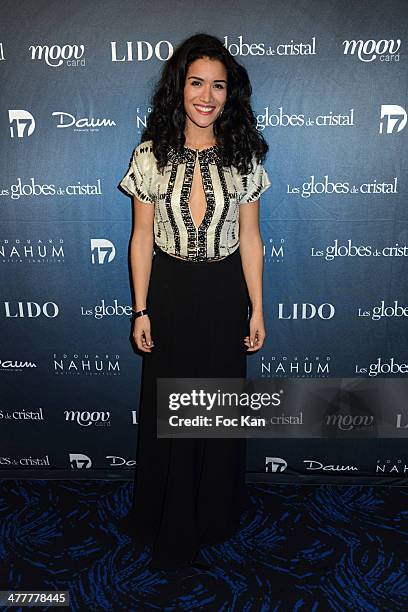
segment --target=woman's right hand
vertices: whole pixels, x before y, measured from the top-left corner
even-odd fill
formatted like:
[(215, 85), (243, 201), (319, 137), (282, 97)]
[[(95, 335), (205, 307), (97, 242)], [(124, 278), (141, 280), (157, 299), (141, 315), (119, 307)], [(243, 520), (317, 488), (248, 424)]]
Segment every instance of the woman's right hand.
[(144, 352), (151, 352), (151, 348), (155, 347), (151, 337), (151, 328), (149, 316), (146, 314), (136, 318), (134, 320), (133, 337), (135, 341), (138, 348)]

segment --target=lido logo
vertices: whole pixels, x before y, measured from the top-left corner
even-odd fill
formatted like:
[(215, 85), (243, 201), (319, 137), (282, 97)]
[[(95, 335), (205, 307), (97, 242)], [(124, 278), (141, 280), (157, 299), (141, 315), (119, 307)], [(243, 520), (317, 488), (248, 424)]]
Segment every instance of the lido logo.
[(292, 308), (285, 315), (284, 308), (284, 304), (279, 302), (278, 309), (278, 319), (296, 320), (299, 319), (305, 320), (312, 319), (316, 316), (321, 319), (326, 320), (333, 318), (335, 314), (335, 307), (329, 303), (324, 303), (317, 306), (310, 303), (304, 303), (300, 304), (296, 303), (292, 304)]
[(4, 304), (6, 318), (36, 318), (42, 315), (48, 318), (54, 318), (58, 316), (59, 312), (58, 305), (54, 302), (46, 302), (41, 305), (35, 302), (31, 301), (24, 302), (20, 301), (15, 303), (6, 301)]
[(159, 41), (154, 45), (147, 41), (139, 41), (134, 42), (132, 41), (128, 41), (124, 44), (120, 44), (119, 50), (117, 41), (111, 41), (111, 62), (118, 62), (149, 61), (154, 57), (162, 61), (168, 60), (173, 55), (173, 47), (170, 41), (164, 40)]
[(19, 109), (8, 110), (11, 138), (17, 137), (22, 138), (26, 136), (30, 136), (34, 132), (35, 126), (35, 121), (33, 115), (29, 112), (25, 110)]

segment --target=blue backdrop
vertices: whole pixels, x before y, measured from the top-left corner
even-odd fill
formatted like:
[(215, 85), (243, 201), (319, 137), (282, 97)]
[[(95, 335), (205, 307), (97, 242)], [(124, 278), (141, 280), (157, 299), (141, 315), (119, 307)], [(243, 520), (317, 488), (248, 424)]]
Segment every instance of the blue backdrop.
[[(262, 350), (248, 357), (250, 377), (406, 377), (408, 372), (407, 341), (407, 259), (408, 255), (406, 65), (407, 2), (400, 1), (353, 2), (344, 0), (238, 1), (228, 6), (211, 0), (190, 7), (178, 2), (37, 1), (33, 4), (16, 0), (1, 3), (0, 55), (1, 201), (0, 267), (1, 271), (1, 348), (0, 467), (3, 477), (75, 477), (132, 478), (135, 463), (141, 358), (131, 343), (129, 244), (132, 221), (132, 201), (117, 188), (145, 125), (152, 89), (163, 63), (181, 40), (201, 30), (218, 36), (250, 73), (258, 125), (271, 147), (265, 166), (273, 185), (261, 199), (261, 229), (265, 251), (265, 312), (268, 337)], [(282, 480), (386, 482), (404, 480), (408, 472), (407, 444), (402, 439), (330, 440), (275, 439), (248, 440), (248, 480)], [(351, 474), (342, 467), (355, 466)]]

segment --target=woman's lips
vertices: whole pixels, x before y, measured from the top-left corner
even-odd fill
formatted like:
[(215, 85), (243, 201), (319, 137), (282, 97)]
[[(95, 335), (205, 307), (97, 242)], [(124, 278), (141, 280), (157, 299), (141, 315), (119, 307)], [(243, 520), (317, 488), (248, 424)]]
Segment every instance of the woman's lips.
[[(215, 107), (210, 107), (194, 105), (194, 106), (197, 111), (198, 112), (203, 115), (209, 115), (214, 111)], [(203, 110), (206, 109), (208, 110)]]

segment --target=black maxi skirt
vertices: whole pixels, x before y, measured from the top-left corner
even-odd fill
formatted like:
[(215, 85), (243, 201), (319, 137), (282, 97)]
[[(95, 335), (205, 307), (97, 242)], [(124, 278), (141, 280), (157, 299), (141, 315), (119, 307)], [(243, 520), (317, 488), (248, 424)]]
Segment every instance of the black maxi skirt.
[(239, 526), (241, 514), (248, 504), (248, 494), (245, 486), (246, 438), (157, 438), (156, 378), (161, 377), (177, 378), (198, 377), (230, 377), (245, 378), (247, 353), (243, 338), (249, 333), (248, 314), (249, 298), (242, 267), (239, 247), (234, 253), (219, 261), (196, 262), (177, 259), (157, 247), (153, 259), (147, 299), (154, 348), (143, 355), (137, 450), (137, 460), (131, 516), (133, 536), (139, 544), (149, 544), (152, 548), (152, 564), (164, 568), (175, 569), (189, 563), (200, 548), (223, 542), (235, 534)]

